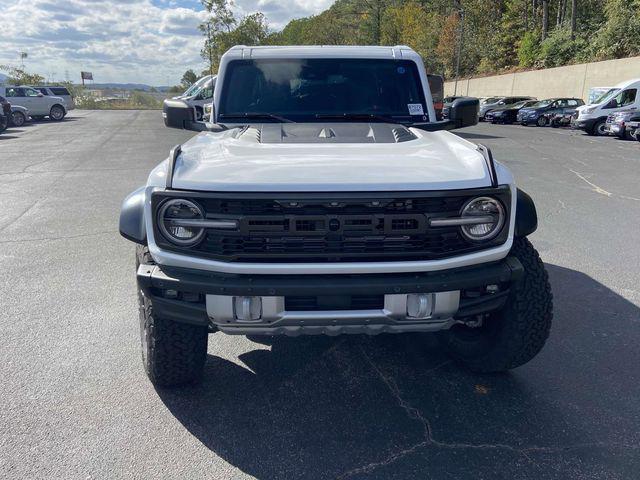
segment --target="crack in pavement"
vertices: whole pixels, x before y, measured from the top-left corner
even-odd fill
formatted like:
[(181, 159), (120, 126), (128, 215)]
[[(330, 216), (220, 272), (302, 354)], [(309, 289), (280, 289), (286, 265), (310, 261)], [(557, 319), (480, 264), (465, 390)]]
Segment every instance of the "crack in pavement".
[[(408, 447), (392, 453), (383, 459), (348, 471), (338, 476), (337, 479), (345, 479), (359, 474), (368, 473), (380, 467), (387, 466), (404, 457), (422, 448), (431, 446), (449, 449), (473, 449), (477, 450), (488, 449), (503, 449), (521, 455), (536, 466), (538, 464), (527, 454), (532, 453), (555, 453), (589, 447), (611, 447), (631, 449), (640, 449), (640, 445), (621, 444), (606, 442), (595, 442), (569, 445), (561, 447), (549, 447), (533, 446), (521, 448), (506, 444), (496, 443), (479, 444), (455, 442), (443, 442), (435, 439), (430, 421), (416, 408), (403, 399), (399, 388), (393, 378), (384, 374), (366, 352), (364, 348), (360, 346), (361, 351), (366, 360), (374, 371), (387, 387), (402, 409), (406, 412), (409, 417), (420, 422), (423, 428), (422, 440)], [(427, 373), (436, 370), (453, 362), (446, 361), (424, 372)]]

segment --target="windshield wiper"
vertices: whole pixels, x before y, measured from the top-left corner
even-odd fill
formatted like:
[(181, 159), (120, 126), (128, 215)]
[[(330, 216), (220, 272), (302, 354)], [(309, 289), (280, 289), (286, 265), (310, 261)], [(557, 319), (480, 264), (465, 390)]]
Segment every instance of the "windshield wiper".
[[(317, 114), (314, 116), (318, 119), (326, 119), (349, 120), (376, 120), (389, 123), (401, 123), (398, 117), (386, 116), (377, 114), (365, 113), (343, 113), (341, 114)], [(411, 123), (409, 119), (408, 123)]]
[(252, 112), (245, 112), (241, 113), (220, 114), (219, 118), (242, 118), (247, 120), (256, 119), (270, 119), (285, 123), (295, 123), (294, 121), (285, 117), (278, 115), (270, 113)]

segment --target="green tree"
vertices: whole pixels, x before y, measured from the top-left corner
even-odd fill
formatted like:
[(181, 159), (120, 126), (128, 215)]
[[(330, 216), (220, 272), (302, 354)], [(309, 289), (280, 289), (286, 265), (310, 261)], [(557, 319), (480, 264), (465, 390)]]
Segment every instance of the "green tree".
[(33, 73), (29, 73), (25, 70), (21, 68), (13, 67), (6, 65), (0, 65), (0, 70), (7, 72), (6, 84), (23, 85), (39, 85), (44, 83), (44, 77), (38, 74)]
[(186, 87), (190, 86), (197, 81), (197, 76), (195, 72), (191, 69), (188, 69), (183, 75), (181, 80), (181, 84)]
[(640, 54), (640, 0), (608, 0), (604, 8), (605, 22), (596, 34), (593, 44), (594, 50), (594, 56), (598, 59), (618, 58)]

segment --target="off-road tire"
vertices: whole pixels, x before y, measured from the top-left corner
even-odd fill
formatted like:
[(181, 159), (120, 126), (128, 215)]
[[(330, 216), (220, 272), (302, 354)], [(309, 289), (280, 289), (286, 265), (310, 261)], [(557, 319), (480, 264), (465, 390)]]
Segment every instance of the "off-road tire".
[[(208, 331), (206, 327), (175, 322), (167, 318), (160, 318), (154, 314), (153, 301), (146, 295), (142, 289), (138, 287), (139, 315), (143, 366), (148, 377), (155, 386), (170, 387), (201, 382), (207, 351)], [(137, 246), (136, 253), (136, 266), (154, 264), (147, 247)]]
[(439, 336), (440, 341), (452, 358), (476, 372), (485, 373), (505, 371), (525, 364), (537, 355), (543, 347), (549, 335), (552, 321), (552, 295), (547, 273), (537, 252), (526, 238), (515, 238), (511, 253), (520, 261), (524, 268), (523, 276), (512, 286), (506, 304), (498, 311), (490, 315), (480, 327), (473, 328), (462, 325), (454, 325), (450, 330), (442, 332)]

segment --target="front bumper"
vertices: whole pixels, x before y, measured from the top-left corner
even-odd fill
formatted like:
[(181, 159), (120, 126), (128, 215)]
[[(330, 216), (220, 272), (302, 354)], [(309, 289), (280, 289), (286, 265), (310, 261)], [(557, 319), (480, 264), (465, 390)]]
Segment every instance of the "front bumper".
[(593, 119), (580, 120), (578, 117), (572, 124), (573, 128), (587, 131), (592, 129), (597, 120), (598, 119), (592, 118)]
[[(335, 335), (343, 333), (422, 332), (448, 329), (461, 318), (471, 317), (501, 308), (508, 297), (509, 287), (522, 273), (523, 267), (515, 257), (507, 257), (501, 261), (437, 272), (393, 274), (345, 275), (237, 275), (144, 265), (138, 267), (137, 278), (139, 289), (152, 302), (154, 315), (180, 322), (202, 325), (231, 334), (258, 334), (279, 335), (320, 334)], [(310, 297), (318, 299), (318, 305), (337, 304), (353, 296), (380, 296), (382, 304), (373, 308), (319, 308), (296, 310), (290, 300)], [(408, 304), (419, 297), (423, 304), (420, 310), (411, 314)], [(492, 286), (491, 293), (477, 294), (488, 285)]]

